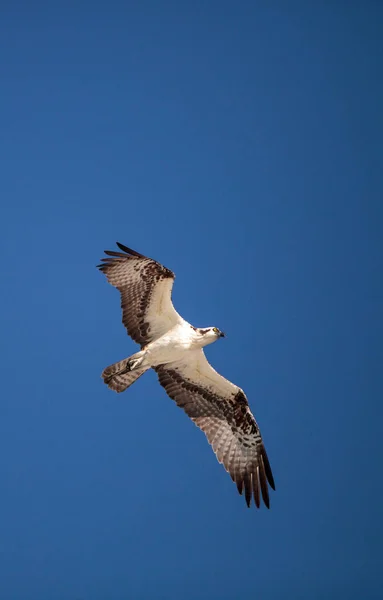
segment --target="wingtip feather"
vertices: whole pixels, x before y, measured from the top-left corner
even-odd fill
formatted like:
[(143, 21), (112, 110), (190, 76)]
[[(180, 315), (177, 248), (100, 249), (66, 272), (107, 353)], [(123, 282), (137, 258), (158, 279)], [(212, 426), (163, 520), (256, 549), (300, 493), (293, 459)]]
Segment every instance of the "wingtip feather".
[(141, 258), (145, 258), (144, 255), (143, 255), (119, 242), (116, 242), (116, 245), (124, 252), (131, 255)]
[(237, 480), (236, 483), (239, 494), (242, 495), (243, 493), (243, 481), (241, 480)]
[(260, 459), (259, 472), (259, 477), (262, 497), (263, 501), (267, 508), (271, 507), (270, 506), (269, 498), (268, 485), (265, 470), (263, 460), (261, 455)]
[(267, 480), (271, 488), (275, 491), (276, 488), (271, 468), (266, 451), (264, 446), (262, 447), (262, 451), (261, 453), (265, 472)]
[(260, 496), (259, 481), (259, 477), (258, 473), (259, 469), (257, 466), (255, 473), (253, 472), (252, 476), (253, 490), (253, 495), (255, 504), (257, 508), (260, 508)]
[(250, 472), (246, 472), (244, 476), (245, 497), (247, 506), (250, 507), (252, 495), (251, 478)]

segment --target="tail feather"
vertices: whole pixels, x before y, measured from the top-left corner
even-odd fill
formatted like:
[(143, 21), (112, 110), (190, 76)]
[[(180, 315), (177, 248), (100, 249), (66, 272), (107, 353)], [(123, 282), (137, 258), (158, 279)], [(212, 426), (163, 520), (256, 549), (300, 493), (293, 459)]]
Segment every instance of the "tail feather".
[(102, 373), (102, 378), (104, 379), (104, 383), (111, 389), (119, 393), (124, 391), (138, 379), (142, 375), (151, 367), (138, 368), (133, 370), (128, 370), (127, 364), (132, 357), (128, 358), (106, 367)]

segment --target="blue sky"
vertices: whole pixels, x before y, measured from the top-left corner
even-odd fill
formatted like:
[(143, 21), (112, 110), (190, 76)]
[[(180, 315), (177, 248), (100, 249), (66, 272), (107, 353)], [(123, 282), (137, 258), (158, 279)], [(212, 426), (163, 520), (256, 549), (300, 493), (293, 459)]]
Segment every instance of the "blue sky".
[[(194, 600), (344, 598), (378, 598), (381, 589), (382, 509), (382, 211), (382, 5), (377, 2), (148, 2), (3, 3), (0, 22), (1, 207), (0, 241), (2, 261), (0, 448), (1, 482), (0, 597), (9, 600)], [(136, 351), (120, 322), (119, 295), (95, 268), (105, 248), (112, 249), (117, 240), (164, 263), (177, 273), (173, 302), (184, 317), (197, 326), (216, 325), (228, 336), (206, 350), (214, 367), (245, 390), (263, 434), (276, 482), (270, 511), (248, 509), (201, 434), (149, 373), (119, 397), (106, 388), (99, 377), (103, 367)]]

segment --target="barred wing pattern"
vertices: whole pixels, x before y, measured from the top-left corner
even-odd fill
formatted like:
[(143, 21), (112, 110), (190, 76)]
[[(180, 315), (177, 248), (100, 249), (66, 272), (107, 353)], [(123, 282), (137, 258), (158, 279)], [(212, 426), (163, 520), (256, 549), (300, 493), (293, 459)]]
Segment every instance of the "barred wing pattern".
[(269, 509), (269, 499), (268, 484), (275, 489), (273, 476), (259, 428), (250, 410), (247, 399), (243, 391), (217, 373), (208, 362), (202, 350), (190, 352), (187, 362), (180, 361), (164, 364), (156, 368), (160, 383), (165, 389), (167, 393), (187, 414), (205, 434), (215, 453), (219, 462), (223, 464), (236, 484), (240, 495), (245, 491), (246, 504), (250, 506), (252, 498), (259, 509), (261, 494), (265, 504)]
[(171, 300), (171, 294), (175, 276), (173, 272), (154, 260), (136, 252), (117, 242), (117, 245), (123, 252), (105, 251), (109, 258), (101, 259), (103, 264), (97, 266), (106, 276), (110, 284), (117, 288), (121, 295), (122, 321), (132, 339), (143, 346), (158, 338), (176, 324), (183, 321), (179, 314), (175, 310)]
[(129, 359), (124, 359), (105, 368), (101, 375), (104, 380), (104, 383), (109, 387), (118, 393), (125, 391), (127, 387), (129, 387), (151, 367), (145, 367), (141, 369), (135, 369), (131, 371), (127, 371), (126, 369)]

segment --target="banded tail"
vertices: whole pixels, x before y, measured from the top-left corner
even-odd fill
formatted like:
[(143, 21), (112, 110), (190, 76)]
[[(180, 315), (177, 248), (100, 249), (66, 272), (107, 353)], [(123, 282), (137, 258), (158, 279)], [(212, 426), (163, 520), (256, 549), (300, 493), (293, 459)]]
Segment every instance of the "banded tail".
[[(134, 362), (141, 362), (139, 356), (140, 352), (135, 355), (106, 367), (102, 373), (102, 378), (104, 379), (104, 383), (111, 389), (119, 393), (124, 391), (130, 386), (151, 367), (147, 366), (142, 368), (138, 367), (134, 368)], [(133, 365), (133, 370), (131, 369)]]

